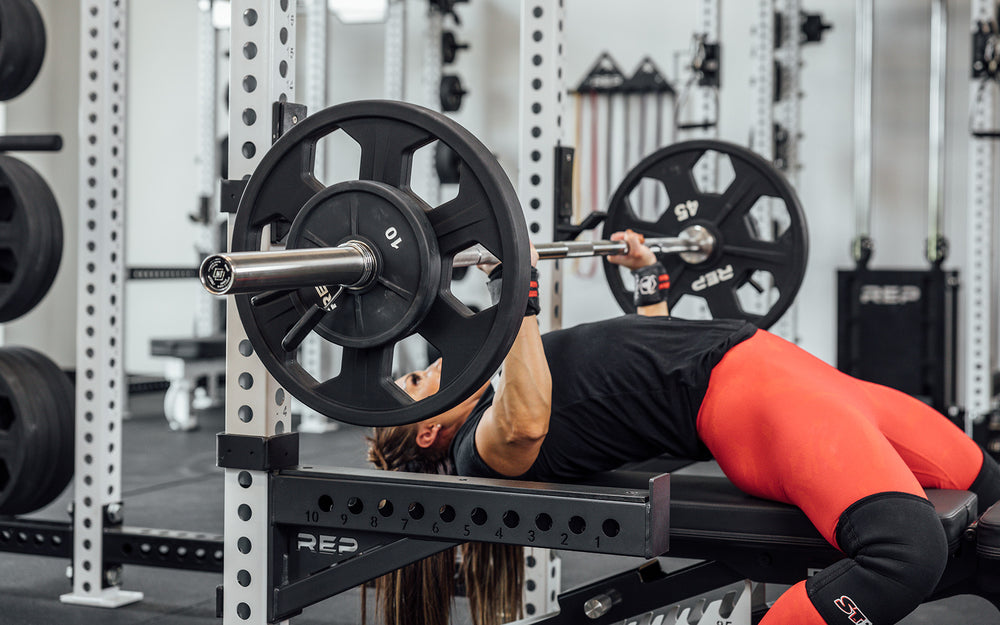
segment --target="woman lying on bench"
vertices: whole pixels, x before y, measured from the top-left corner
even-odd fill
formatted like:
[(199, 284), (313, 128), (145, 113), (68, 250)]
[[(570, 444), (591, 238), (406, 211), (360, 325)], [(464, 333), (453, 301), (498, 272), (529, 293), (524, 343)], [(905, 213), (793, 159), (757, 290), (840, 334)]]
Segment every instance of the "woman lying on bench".
[[(941, 523), (922, 488), (971, 490), (978, 496), (980, 511), (1000, 499), (1000, 467), (951, 422), (925, 404), (896, 390), (851, 378), (790, 343), (745, 322), (721, 320), (695, 321), (668, 318), (664, 296), (670, 280), (654, 255), (631, 230), (611, 237), (627, 241), (630, 253), (608, 259), (634, 271), (637, 281), (638, 314), (539, 335), (537, 286), (518, 335), (506, 359), (496, 391), (488, 383), (464, 403), (440, 415), (415, 424), (378, 429), (371, 441), (370, 458), (383, 469), (550, 481), (576, 480), (629, 463), (663, 455), (700, 460), (714, 458), (734, 485), (752, 495), (799, 506), (825, 538), (848, 557), (785, 591), (763, 620), (762, 625), (892, 625), (916, 608), (938, 583), (949, 554)], [(450, 591), (439, 590), (436, 600), (419, 594), (443, 579), (417, 564), (380, 580), (381, 605), (388, 623), (431, 625), (441, 613), (446, 623)], [(505, 565), (510, 547), (481, 547), (465, 564), (494, 577), (485, 586), (467, 589), (478, 623), (500, 622), (515, 618), (519, 566)], [(405, 376), (397, 382), (418, 401), (438, 391), (441, 360)], [(490, 273), (491, 292), (499, 292), (500, 269)]]

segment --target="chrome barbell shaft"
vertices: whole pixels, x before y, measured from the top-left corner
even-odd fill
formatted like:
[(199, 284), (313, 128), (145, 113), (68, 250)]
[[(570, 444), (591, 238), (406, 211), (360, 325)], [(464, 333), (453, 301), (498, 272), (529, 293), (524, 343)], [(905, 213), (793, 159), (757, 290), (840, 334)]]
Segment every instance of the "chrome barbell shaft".
[[(622, 241), (597, 240), (599, 241), (570, 241), (535, 244), (540, 260), (546, 260), (614, 255), (627, 253), (629, 247)], [(702, 247), (697, 243), (685, 238), (675, 237), (645, 239), (645, 244), (655, 253), (660, 254), (702, 251)], [(481, 264), (495, 264), (499, 262), (488, 250), (478, 245), (456, 255), (452, 267), (462, 267)]]
[[(375, 255), (364, 244), (352, 241), (337, 247), (215, 254), (205, 259), (199, 271), (199, 277), (206, 290), (216, 295), (252, 293), (317, 286), (343, 285), (349, 287), (359, 287), (371, 280), (378, 272)], [(627, 253), (629, 247), (622, 241), (599, 240), (540, 243), (535, 246), (541, 260), (615, 255)], [(689, 238), (679, 237), (645, 239), (645, 244), (655, 253), (705, 252), (703, 246)], [(478, 245), (455, 255), (452, 267), (464, 267), (481, 264), (497, 264), (499, 260), (483, 247)]]

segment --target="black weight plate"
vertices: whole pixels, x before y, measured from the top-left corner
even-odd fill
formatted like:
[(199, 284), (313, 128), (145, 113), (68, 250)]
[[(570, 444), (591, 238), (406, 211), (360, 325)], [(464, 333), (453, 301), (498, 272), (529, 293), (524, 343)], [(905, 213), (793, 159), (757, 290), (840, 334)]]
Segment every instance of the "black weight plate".
[(23, 28), (24, 11), (20, 4), (19, 0), (0, 0), (0, 100), (7, 100), (17, 96), (15, 86), (21, 82), (20, 77), (24, 69), (25, 61), (29, 53), (28, 38), (27, 30)]
[(39, 283), (43, 281), (47, 270), (46, 259), (51, 248), (46, 233), (49, 222), (46, 211), (32, 210), (36, 199), (31, 195), (35, 188), (31, 181), (31, 170), (25, 163), (11, 157), (0, 155), (0, 321), (10, 321), (28, 312), (33, 306)]
[[(713, 140), (695, 140), (671, 145), (648, 156), (627, 174), (612, 198), (603, 232), (605, 239), (617, 231), (631, 229), (648, 237), (675, 237), (690, 226), (700, 226), (712, 234), (716, 241), (714, 252), (702, 262), (687, 262), (678, 253), (659, 257), (670, 275), (671, 286), (667, 296), (672, 315), (680, 313), (673, 307), (683, 295), (691, 295), (703, 298), (712, 318), (745, 319), (764, 329), (773, 325), (793, 302), (804, 277), (808, 254), (808, 235), (804, 213), (795, 191), (779, 171), (756, 153), (737, 145)], [(731, 162), (733, 181), (718, 192), (699, 189), (694, 171), (701, 158), (710, 151)], [(666, 200), (651, 218), (636, 211), (633, 203), (641, 183), (648, 178), (663, 186), (656, 191), (665, 191)], [(632, 290), (626, 286), (622, 269), (604, 259), (605, 274), (613, 294), (624, 312), (635, 312)], [(768, 199), (768, 203), (785, 209), (780, 228), (762, 233), (760, 225), (763, 214), (769, 229), (774, 226), (759, 200)], [(753, 293), (762, 291), (774, 298), (773, 302), (754, 300)], [(767, 273), (772, 276), (775, 289), (768, 290)]]
[(60, 211), (55, 196), (42, 176), (26, 163), (21, 163), (27, 171), (26, 180), (26, 196), (33, 198), (32, 210), (38, 213), (39, 221), (43, 228), (42, 245), (38, 263), (44, 268), (44, 272), (36, 287), (25, 299), (26, 312), (32, 310), (49, 292), (61, 264), (64, 240), (64, 234)]
[(30, 310), (30, 302), (39, 282), (44, 276), (47, 245), (45, 238), (47, 221), (44, 217), (45, 212), (32, 210), (33, 200), (30, 194), (32, 189), (29, 179), (29, 168), (19, 160), (8, 156), (0, 155), (0, 321), (10, 321)]
[(6, 45), (0, 41), (0, 100), (9, 100), (23, 93), (34, 81), (38, 74), (44, 59), (46, 44), (46, 35), (43, 21), (36, 5), (30, 0), (0, 0), (0, 39), (6, 40)]
[(48, 369), (47, 374), (54, 387), (60, 391), (57, 396), (61, 398), (58, 411), (59, 423), (59, 431), (63, 434), (58, 455), (56, 477), (50, 495), (53, 500), (59, 496), (72, 481), (75, 472), (76, 414), (76, 390), (74, 384), (66, 373), (54, 362), (42, 354), (39, 354), (43, 370)]
[(37, 395), (50, 399), (45, 406), (45, 415), (49, 417), (48, 421), (53, 433), (53, 448), (45, 467), (49, 477), (43, 487), (39, 489), (38, 498), (33, 504), (35, 509), (46, 506), (57, 498), (72, 480), (75, 462), (74, 452), (75, 442), (75, 400), (73, 387), (67, 376), (55, 363), (42, 353), (26, 347), (10, 348), (25, 361), (35, 372), (37, 383)]
[(441, 109), (445, 112), (457, 112), (461, 107), (462, 101), (467, 92), (465, 90), (458, 75), (446, 74), (441, 77), (439, 88), (439, 94)]
[(26, 355), (25, 348), (15, 347), (4, 347), (5, 357), (15, 370), (26, 388), (30, 389), (30, 394), (25, 403), (38, 426), (41, 436), (39, 446), (36, 451), (36, 469), (32, 479), (33, 487), (30, 496), (24, 501), (20, 514), (36, 511), (52, 500), (46, 498), (46, 494), (51, 487), (56, 475), (55, 465), (62, 435), (56, 420), (56, 400), (40, 370)]
[(424, 212), (424, 207), (399, 189), (379, 182), (358, 180), (338, 183), (319, 192), (299, 211), (287, 237), (286, 248), (332, 247), (350, 241), (361, 241), (375, 252), (381, 263), (379, 274), (372, 284), (363, 288), (345, 289), (335, 301), (329, 301), (337, 287), (300, 288), (293, 297), (301, 314), (314, 307), (329, 308), (314, 328), (320, 336), (338, 345), (360, 348), (370, 348), (409, 336), (415, 327), (427, 314), (440, 280), (440, 257), (434, 232)]
[(51, 191), (39, 174), (26, 164), (12, 157), (0, 155), (0, 323), (16, 319), (31, 310), (48, 291), (60, 264), (63, 239), (62, 227), (57, 204)]
[(43, 494), (43, 499), (39, 506), (47, 505), (61, 494), (72, 480), (75, 467), (75, 390), (66, 373), (55, 363), (42, 353), (26, 348), (22, 348), (27, 358), (36, 365), (42, 376), (45, 385), (54, 400), (55, 407), (53, 414), (54, 428), (58, 434), (57, 447), (52, 457), (53, 461), (52, 480)]
[(26, 222), (39, 228), (38, 239), (39, 243), (37, 261), (37, 269), (42, 275), (32, 287), (17, 296), (11, 307), (6, 309), (6, 314), (20, 316), (34, 309), (49, 291), (61, 263), (64, 237), (60, 212), (55, 198), (50, 188), (38, 172), (26, 163), (19, 162), (11, 165), (22, 169), (21, 183), (24, 197), (30, 199), (31, 203), (28, 207), (33, 214), (33, 219)]
[(31, 0), (14, 0), (22, 15), (21, 19), (24, 26), (25, 45), (26, 53), (23, 60), (21, 72), (19, 72), (17, 82), (10, 88), (18, 95), (27, 90), (33, 83), (37, 77), (43, 63), (46, 49), (46, 33), (43, 20), (36, 4)]
[[(465, 400), (497, 370), (514, 340), (523, 317), (529, 269), (529, 246), (523, 214), (511, 183), (488, 148), (460, 125), (440, 114), (409, 103), (364, 100), (335, 106), (307, 117), (281, 137), (264, 156), (248, 182), (233, 224), (232, 252), (260, 250), (265, 226), (278, 231), (286, 230), (309, 200), (326, 188), (314, 178), (312, 170), (317, 141), (340, 129), (361, 147), (359, 180), (373, 180), (396, 188), (424, 208), (441, 256), (440, 278), (428, 313), (414, 331), (443, 354), (442, 382), (439, 392), (417, 403), (393, 383), (392, 375), (393, 343), (369, 347), (344, 347), (340, 374), (326, 381), (313, 378), (297, 363), (295, 351), (285, 351), (280, 341), (303, 316), (295, 304), (294, 291), (273, 293), (252, 304), (250, 296), (238, 295), (234, 299), (249, 340), (266, 368), (283, 387), (304, 404), (334, 419), (359, 425), (382, 426), (410, 423), (444, 412)], [(450, 293), (452, 258), (477, 242), (506, 263), (500, 303), (474, 314)], [(448, 145), (462, 161), (457, 197), (431, 208), (409, 188), (413, 152), (437, 140)]]
[(20, 514), (31, 511), (30, 502), (35, 497), (42, 473), (45, 453), (47, 449), (49, 432), (45, 431), (45, 424), (37, 420), (37, 410), (33, 397), (33, 390), (24, 378), (14, 358), (5, 349), (0, 349), (0, 415), (10, 423), (0, 437), (0, 454), (7, 476), (7, 485), (0, 488), (0, 514)]
[(36, 267), (40, 275), (38, 280), (16, 295), (11, 307), (6, 308), (6, 314), (20, 316), (32, 310), (41, 300), (50, 288), (61, 261), (63, 237), (61, 217), (52, 192), (40, 175), (28, 163), (20, 162), (8, 163), (8, 168), (18, 170), (19, 187), (24, 197), (31, 199), (31, 204), (24, 209), (33, 211), (33, 218), (29, 223), (37, 227), (40, 233), (38, 240)]

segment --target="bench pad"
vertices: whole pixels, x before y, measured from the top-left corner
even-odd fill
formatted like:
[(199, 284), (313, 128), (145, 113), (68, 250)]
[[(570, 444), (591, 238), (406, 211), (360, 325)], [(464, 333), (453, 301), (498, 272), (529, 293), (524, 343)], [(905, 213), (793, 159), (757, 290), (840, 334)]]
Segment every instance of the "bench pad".
[(982, 516), (979, 520), (976, 532), (977, 540), (977, 553), (980, 557), (993, 560), (1000, 560), (1000, 501), (989, 508)]
[[(684, 475), (670, 474), (670, 538), (704, 540), (739, 546), (829, 548), (827, 543), (800, 509), (790, 505), (757, 498), (744, 493), (723, 476)], [(933, 503), (947, 535), (950, 549), (956, 550), (966, 529), (977, 517), (977, 501), (975, 495), (966, 491), (927, 489), (928, 498)], [(652, 474), (632, 471), (615, 471), (600, 477), (601, 485), (640, 488), (647, 483)], [(990, 529), (996, 548), (996, 557), (1000, 559), (1000, 504), (991, 518), (995, 521)]]

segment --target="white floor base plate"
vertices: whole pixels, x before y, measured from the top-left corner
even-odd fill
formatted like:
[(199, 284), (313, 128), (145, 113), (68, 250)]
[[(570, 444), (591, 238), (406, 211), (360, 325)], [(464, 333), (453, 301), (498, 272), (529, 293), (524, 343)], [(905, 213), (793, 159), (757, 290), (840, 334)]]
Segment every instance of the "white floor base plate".
[(125, 591), (114, 588), (109, 588), (103, 590), (100, 594), (92, 595), (76, 595), (72, 593), (68, 593), (60, 596), (60, 601), (64, 603), (78, 605), (107, 608), (116, 608), (142, 600), (144, 596), (142, 592), (134, 591)]

